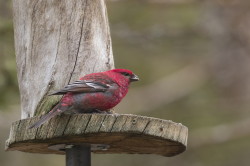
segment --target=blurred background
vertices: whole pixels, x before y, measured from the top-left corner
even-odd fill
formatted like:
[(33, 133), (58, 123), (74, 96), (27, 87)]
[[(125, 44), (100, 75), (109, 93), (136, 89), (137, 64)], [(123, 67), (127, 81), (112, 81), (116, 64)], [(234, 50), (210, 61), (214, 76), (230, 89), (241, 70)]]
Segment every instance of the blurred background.
[[(189, 128), (188, 150), (177, 156), (169, 158), (155, 155), (133, 155), (123, 154), (101, 155), (93, 154), (92, 161), (93, 165), (98, 166), (110, 165), (123, 166), (133, 165), (156, 166), (174, 165), (183, 166), (233, 166), (237, 165), (248, 166), (250, 161), (250, 78), (250, 0), (108, 0), (107, 4), (112, 38), (115, 63), (117, 68), (127, 68), (132, 70), (140, 77), (140, 81), (133, 85), (128, 95), (114, 111), (121, 113), (129, 113), (166, 119), (181, 123)], [(0, 0), (0, 129), (0, 160), (1, 166), (22, 166), (33, 165), (40, 166), (44, 165), (53, 166), (65, 165), (64, 156), (32, 154), (20, 152), (4, 152), (4, 145), (9, 133), (10, 126), (12, 122), (20, 119), (20, 106), (16, 70), (13, 35), (12, 12), (12, 5), (10, 0)]]

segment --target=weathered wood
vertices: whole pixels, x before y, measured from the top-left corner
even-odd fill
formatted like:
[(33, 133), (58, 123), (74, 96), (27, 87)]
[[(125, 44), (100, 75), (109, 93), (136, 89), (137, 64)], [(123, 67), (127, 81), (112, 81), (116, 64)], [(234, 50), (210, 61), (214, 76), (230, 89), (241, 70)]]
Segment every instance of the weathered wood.
[(114, 67), (108, 20), (104, 0), (72, 0), (68, 1), (54, 0), (32, 1), (34, 0), (13, 0), (14, 25), (15, 45), (19, 86), (21, 98), (22, 119), (36, 115), (40, 115), (44, 111), (48, 111), (61, 97), (47, 97), (47, 94), (55, 90), (63, 87), (70, 82), (79, 79), (79, 77), (89, 73), (108, 70)]
[(174, 156), (186, 150), (188, 129), (183, 125), (166, 120), (141, 116), (121, 114), (76, 114), (74, 115), (63, 115), (53, 118), (38, 129), (28, 129), (28, 125), (38, 118), (36, 117), (25, 119), (15, 122), (12, 124), (10, 136), (6, 143), (6, 150), (15, 150), (36, 153), (43, 153), (64, 154), (64, 151), (58, 151), (47, 148), (50, 146), (58, 144), (74, 145), (85, 144), (104, 144), (108, 146), (108, 148), (104, 150), (92, 150), (93, 152), (100, 153), (127, 153), (150, 154), (156, 154), (166, 156)]

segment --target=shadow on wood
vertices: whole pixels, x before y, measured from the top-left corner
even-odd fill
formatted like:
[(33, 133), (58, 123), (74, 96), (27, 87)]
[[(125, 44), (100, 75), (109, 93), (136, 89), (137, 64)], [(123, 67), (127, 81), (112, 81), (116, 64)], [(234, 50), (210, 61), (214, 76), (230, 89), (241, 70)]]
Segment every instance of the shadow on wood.
[[(187, 143), (188, 128), (179, 123), (175, 123), (171, 121), (148, 117), (126, 114), (75, 114), (73, 115), (63, 115), (55, 117), (45, 124), (36, 129), (28, 129), (29, 126), (39, 119), (38, 117), (29, 118), (14, 122), (11, 127), (10, 137), (6, 142), (6, 150), (15, 150), (34, 153), (57, 154), (65, 154), (64, 148), (56, 150), (52, 147), (87, 144), (92, 144), (91, 151), (97, 153), (118, 153), (141, 154), (156, 154), (170, 157), (176, 155), (185, 151)], [(95, 148), (102, 144), (104, 148)]]

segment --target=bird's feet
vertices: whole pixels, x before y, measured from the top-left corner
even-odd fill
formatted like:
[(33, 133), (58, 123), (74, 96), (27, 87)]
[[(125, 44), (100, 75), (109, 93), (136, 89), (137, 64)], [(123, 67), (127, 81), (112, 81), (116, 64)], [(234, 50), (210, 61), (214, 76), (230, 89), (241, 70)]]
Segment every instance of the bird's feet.
[(105, 112), (97, 109), (94, 110), (90, 113), (100, 113), (101, 114)]
[(92, 112), (90, 113), (95, 113), (108, 114), (114, 114), (116, 113), (112, 110), (107, 110), (103, 111), (96, 109)]
[(93, 109), (91, 110), (81, 110), (73, 111), (73, 113), (80, 114), (87, 114), (85, 113), (90, 114), (96, 113), (99, 114), (117, 114), (112, 110), (105, 110)]

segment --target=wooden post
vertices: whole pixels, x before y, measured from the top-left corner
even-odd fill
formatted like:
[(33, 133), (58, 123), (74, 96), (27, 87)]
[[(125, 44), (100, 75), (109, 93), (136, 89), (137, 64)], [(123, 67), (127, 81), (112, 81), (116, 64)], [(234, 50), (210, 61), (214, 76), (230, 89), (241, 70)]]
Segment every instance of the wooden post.
[(73, 0), (69, 1), (53, 0), (34, 1), (32, 0), (13, 0), (15, 46), (19, 86), (21, 98), (21, 105), (22, 119), (42, 114), (44, 111), (48, 111), (60, 99), (57, 97), (48, 97), (47, 94), (56, 89), (60, 89), (69, 83), (88, 73), (104, 71), (114, 67), (109, 28), (105, 3), (104, 0)]
[(58, 97), (47, 96), (47, 94), (56, 89), (60, 89), (69, 83), (88, 73), (103, 71), (114, 67), (109, 28), (104, 0), (73, 0), (69, 1), (51, 0), (36, 1), (28, 0), (14, 0), (14, 19), (15, 43), (19, 86), (21, 97), (21, 102), (22, 120), (17, 121), (12, 124), (9, 138), (6, 142), (6, 150), (17, 150), (25, 152), (55, 154), (66, 154), (66, 161), (69, 166), (77, 166), (83, 162), (87, 165), (90, 165), (90, 151), (97, 153), (107, 153), (156, 154), (166, 156), (173, 156), (185, 151), (187, 142), (187, 136), (188, 130), (185, 126), (170, 121), (159, 119), (133, 115), (106, 114), (90, 114), (60, 115), (53, 118), (47, 123), (38, 128), (27, 129), (29, 126), (39, 119), (38, 115), (48, 111), (59, 101)]

